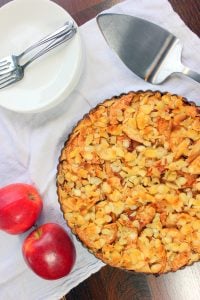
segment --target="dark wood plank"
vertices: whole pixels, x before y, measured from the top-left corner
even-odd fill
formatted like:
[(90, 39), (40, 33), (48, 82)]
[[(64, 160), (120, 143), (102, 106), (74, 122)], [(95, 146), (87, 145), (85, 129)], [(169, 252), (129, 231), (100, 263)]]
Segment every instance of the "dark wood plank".
[(149, 288), (147, 282), (146, 276), (117, 269), (106, 266), (97, 273), (93, 275), (87, 280), (82, 283), (77, 287), (72, 290), (65, 298), (68, 300), (73, 300), (77, 299), (86, 300), (140, 300), (150, 300), (151, 296)]
[(72, 16), (79, 26), (80, 25), (93, 18), (99, 13), (103, 10), (107, 9), (118, 3), (122, 2), (122, 0), (79, 0), (71, 1), (73, 0), (68, 1), (62, 0), (53, 0), (67, 10)]
[(179, 15), (189, 28), (199, 36), (200, 36), (200, 1), (198, 0), (169, 0), (173, 8)]
[(0, 7), (7, 3), (11, 1), (12, 0), (0, 0)]
[[(58, 4), (68, 11), (76, 21), (80, 25), (81, 25), (97, 15), (99, 13), (104, 10), (109, 8), (114, 5), (123, 1), (124, 0), (53, 0)], [(200, 37), (200, 0), (169, 0), (173, 8), (192, 31), (194, 31)], [(9, 2), (13, 0), (0, 0), (0, 7)]]

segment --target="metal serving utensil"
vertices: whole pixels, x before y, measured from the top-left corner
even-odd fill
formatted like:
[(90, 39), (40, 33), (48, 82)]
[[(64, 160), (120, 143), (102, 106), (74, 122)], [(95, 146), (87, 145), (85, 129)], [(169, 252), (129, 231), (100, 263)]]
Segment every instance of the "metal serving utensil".
[(200, 74), (184, 66), (181, 62), (181, 58), (182, 46), (179, 39), (171, 33), (161, 27), (143, 19), (128, 15), (107, 13), (109, 14), (100, 14), (97, 18), (98, 24), (107, 42), (129, 69), (133, 71), (136, 75), (153, 84), (160, 84), (165, 80), (173, 73), (181, 73), (190, 77), (200, 83)]
[(68, 32), (73, 26), (73, 22), (71, 21), (67, 21), (63, 26), (59, 28), (54, 32), (50, 34), (49, 34), (40, 40), (36, 42), (30, 46), (28, 48), (18, 55), (10, 55), (1, 59), (0, 60), (0, 76), (10, 72), (14, 70), (19, 63), (20, 59), (28, 53), (33, 50), (43, 45), (44, 45), (57, 38)]
[(0, 75), (0, 89), (4, 88), (20, 80), (24, 77), (24, 72), (25, 68), (35, 60), (46, 53), (53, 49), (59, 45), (67, 41), (73, 37), (77, 30), (75, 26), (73, 24), (70, 29), (65, 32), (65, 33), (58, 36), (51, 41), (47, 46), (42, 49), (31, 58), (24, 64), (23, 65), (15, 64), (15, 68), (9, 72), (7, 72), (4, 74)]

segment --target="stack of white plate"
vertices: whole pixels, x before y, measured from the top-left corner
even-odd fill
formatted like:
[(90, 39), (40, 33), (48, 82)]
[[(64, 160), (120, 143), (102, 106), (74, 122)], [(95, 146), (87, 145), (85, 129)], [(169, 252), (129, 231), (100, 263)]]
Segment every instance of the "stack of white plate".
[[(25, 77), (20, 81), (10, 86), (0, 90), (0, 106), (16, 112), (39, 112), (50, 108), (66, 99), (75, 87), (79, 80), (83, 64), (83, 58), (81, 38), (78, 30), (74, 37), (65, 43), (41, 57), (25, 69)], [(17, 55), (32, 44), (63, 25), (67, 20), (73, 20), (71, 16), (62, 8), (53, 2), (46, 0), (15, 0), (0, 8), (0, 58), (13, 54)]]

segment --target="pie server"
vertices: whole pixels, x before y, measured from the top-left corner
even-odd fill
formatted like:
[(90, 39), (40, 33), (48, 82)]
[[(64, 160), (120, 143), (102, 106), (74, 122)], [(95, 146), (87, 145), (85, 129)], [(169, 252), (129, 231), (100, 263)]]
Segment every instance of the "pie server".
[(143, 19), (128, 15), (107, 13), (108, 14), (100, 14), (97, 18), (97, 22), (107, 42), (129, 69), (145, 80), (153, 84), (160, 84), (173, 73), (181, 73), (190, 77), (200, 83), (200, 74), (191, 70), (183, 65), (181, 62), (181, 58), (182, 46), (179, 39), (169, 32), (161, 27)]

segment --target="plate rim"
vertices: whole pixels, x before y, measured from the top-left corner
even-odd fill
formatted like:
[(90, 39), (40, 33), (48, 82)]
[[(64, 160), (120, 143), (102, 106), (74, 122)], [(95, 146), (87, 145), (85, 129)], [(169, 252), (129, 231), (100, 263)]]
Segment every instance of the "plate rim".
[[(78, 41), (76, 46), (78, 50), (78, 54), (76, 58), (76, 61), (74, 65), (74, 73), (67, 84), (63, 84), (60, 90), (56, 91), (55, 97), (50, 97), (50, 100), (46, 101), (43, 103), (36, 104), (29, 107), (24, 107), (21, 105), (14, 106), (7, 104), (6, 100), (1, 101), (1, 94), (0, 96), (0, 107), (12, 111), (20, 113), (36, 113), (44, 111), (53, 107), (66, 99), (71, 93), (78, 83), (80, 79), (82, 73), (83, 67), (83, 59), (84, 55), (82, 39), (80, 34), (78, 25), (71, 15), (62, 7), (56, 3), (50, 0), (28, 0), (29, 2), (28, 4), (33, 4), (38, 8), (35, 4), (36, 1), (40, 4), (41, 2), (48, 6), (49, 5), (53, 6), (57, 9), (65, 13), (67, 17), (73, 21), (77, 28), (76, 37)], [(24, 2), (27, 5), (27, 0), (14, 0), (7, 3), (3, 5), (0, 9), (0, 14), (6, 10), (13, 9), (13, 6), (16, 11), (20, 10), (21, 4), (22, 6)], [(3, 88), (2, 91), (6, 91)], [(31, 94), (31, 88), (30, 91)], [(13, 10), (12, 13), (13, 15)], [(1, 93), (1, 89), (0, 92)]]

